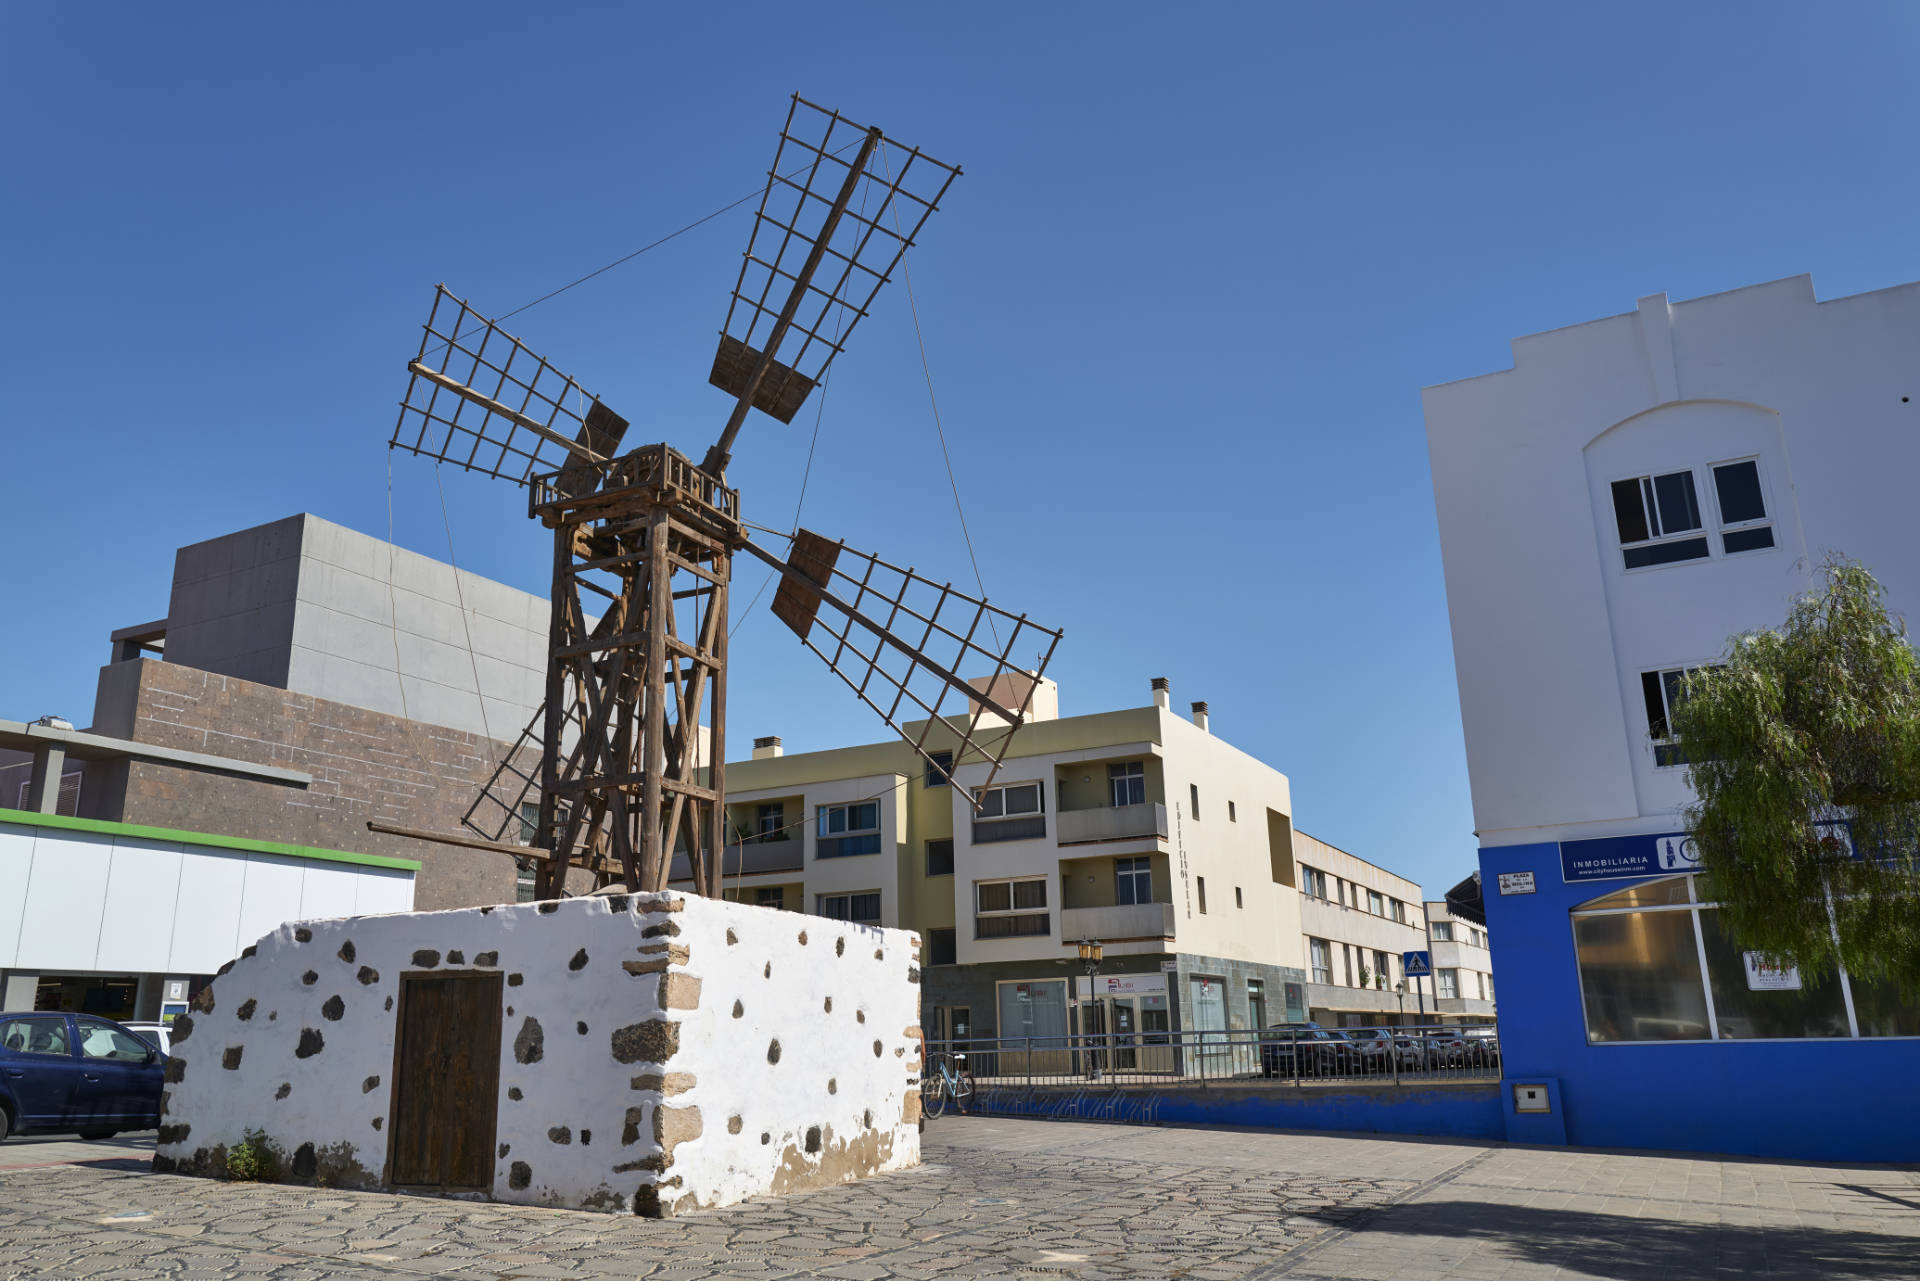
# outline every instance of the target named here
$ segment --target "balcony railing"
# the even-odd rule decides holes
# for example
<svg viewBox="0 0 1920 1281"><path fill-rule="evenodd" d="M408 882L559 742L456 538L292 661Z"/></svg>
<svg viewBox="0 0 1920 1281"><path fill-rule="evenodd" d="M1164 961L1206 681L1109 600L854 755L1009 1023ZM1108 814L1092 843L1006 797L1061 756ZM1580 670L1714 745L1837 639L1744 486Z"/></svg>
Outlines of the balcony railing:
<svg viewBox="0 0 1920 1281"><path fill-rule="evenodd" d="M751 841L745 844L730 844L725 847L723 857L723 875L728 877L769 873L800 871L803 867L804 841L795 839L775 841ZM692 879L690 864L686 853L675 853L668 880L679 881Z"/></svg>
<svg viewBox="0 0 1920 1281"><path fill-rule="evenodd" d="M972 821L972 843L976 845L997 842L1045 837L1046 821L1043 813L1008 818L976 819Z"/></svg>
<svg viewBox="0 0 1920 1281"><path fill-rule="evenodd" d="M1152 837L1166 838L1168 831L1166 808L1157 802L1132 805L1098 807L1087 809L1063 811L1056 816L1057 841L1062 845Z"/></svg>
<svg viewBox="0 0 1920 1281"><path fill-rule="evenodd" d="M1066 940L1091 939L1114 941L1173 938L1175 931L1174 905L1170 903L1146 903L1141 904L1070 908L1061 911L1061 937Z"/></svg>
<svg viewBox="0 0 1920 1281"><path fill-rule="evenodd" d="M1049 934L1050 914L1044 911L1036 913L984 915L977 915L975 919L975 939L1011 938L1045 936Z"/></svg>

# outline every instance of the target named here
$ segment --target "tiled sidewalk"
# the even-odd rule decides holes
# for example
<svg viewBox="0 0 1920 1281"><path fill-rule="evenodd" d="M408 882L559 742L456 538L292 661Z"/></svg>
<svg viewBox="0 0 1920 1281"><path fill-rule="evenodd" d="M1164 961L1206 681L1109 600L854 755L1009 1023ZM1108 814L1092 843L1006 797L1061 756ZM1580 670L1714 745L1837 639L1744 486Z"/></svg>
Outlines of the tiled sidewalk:
<svg viewBox="0 0 1920 1281"><path fill-rule="evenodd" d="M490 1278L1025 1278L1386 1278L1502 1281L1506 1278L1920 1277L1920 1174L1905 1168L1836 1169L1369 1138L948 1118L929 1127L925 1168L893 1177L665 1222L403 1196L212 1182L143 1173L137 1146L48 1144L28 1163L11 1143L0 1158L0 1276L30 1278ZM47 1165L68 1154L94 1163Z"/></svg>

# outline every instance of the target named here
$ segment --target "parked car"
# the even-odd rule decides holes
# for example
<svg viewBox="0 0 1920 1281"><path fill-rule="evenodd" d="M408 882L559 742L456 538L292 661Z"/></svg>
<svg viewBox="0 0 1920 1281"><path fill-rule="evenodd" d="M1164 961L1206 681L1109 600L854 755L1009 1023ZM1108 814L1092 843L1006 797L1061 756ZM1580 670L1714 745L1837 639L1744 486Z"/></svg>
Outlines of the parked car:
<svg viewBox="0 0 1920 1281"><path fill-rule="evenodd" d="M157 1022L126 1022L121 1025L161 1051L162 1053L170 1056L170 1024Z"/></svg>
<svg viewBox="0 0 1920 1281"><path fill-rule="evenodd" d="M1339 1030L1333 1034L1349 1045L1349 1070L1364 1074L1375 1074L1392 1072L1390 1048L1383 1029L1367 1028Z"/></svg>
<svg viewBox="0 0 1920 1281"><path fill-rule="evenodd" d="M1260 1046L1262 1074L1270 1077L1279 1075L1312 1077L1342 1074L1351 1070L1356 1048L1332 1031L1322 1028L1317 1023L1276 1025L1262 1031Z"/></svg>
<svg viewBox="0 0 1920 1281"><path fill-rule="evenodd" d="M153 1128L158 1125L165 1054L121 1025L95 1016L50 1012L0 1014L0 1141L10 1132L77 1132L84 1138L105 1138L121 1131Z"/></svg>

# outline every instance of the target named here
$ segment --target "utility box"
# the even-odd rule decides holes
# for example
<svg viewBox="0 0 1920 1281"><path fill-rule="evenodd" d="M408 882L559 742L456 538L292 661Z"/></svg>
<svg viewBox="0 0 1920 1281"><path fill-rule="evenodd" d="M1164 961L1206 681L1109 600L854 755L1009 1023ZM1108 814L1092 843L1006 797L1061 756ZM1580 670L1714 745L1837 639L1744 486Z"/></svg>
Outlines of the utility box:
<svg viewBox="0 0 1920 1281"><path fill-rule="evenodd" d="M282 1179L328 1186L404 1188L454 1196L661 1216L858 1179L919 1163L919 938L914 934L669 892L287 924L243 952L175 1023L154 1169L223 1177L231 1150L247 1140L277 1149Z"/></svg>

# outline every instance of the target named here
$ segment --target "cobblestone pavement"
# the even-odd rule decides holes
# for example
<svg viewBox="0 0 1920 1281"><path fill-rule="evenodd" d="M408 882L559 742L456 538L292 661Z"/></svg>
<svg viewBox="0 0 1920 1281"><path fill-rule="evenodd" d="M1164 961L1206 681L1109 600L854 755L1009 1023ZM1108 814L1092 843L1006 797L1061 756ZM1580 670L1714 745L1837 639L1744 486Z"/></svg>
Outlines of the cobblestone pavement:
<svg viewBox="0 0 1920 1281"><path fill-rule="evenodd" d="M0 1278L269 1278L784 1278L1196 1278L1200 1281L1354 1278L1406 1281L1729 1276L1920 1277L1920 1171L1887 1167L1844 1169L1371 1138L949 1118L930 1125L922 1169L862 1183L667 1221L404 1196L213 1182L147 1173L140 1144L51 1145L23 1163L13 1143L0 1163Z"/></svg>

